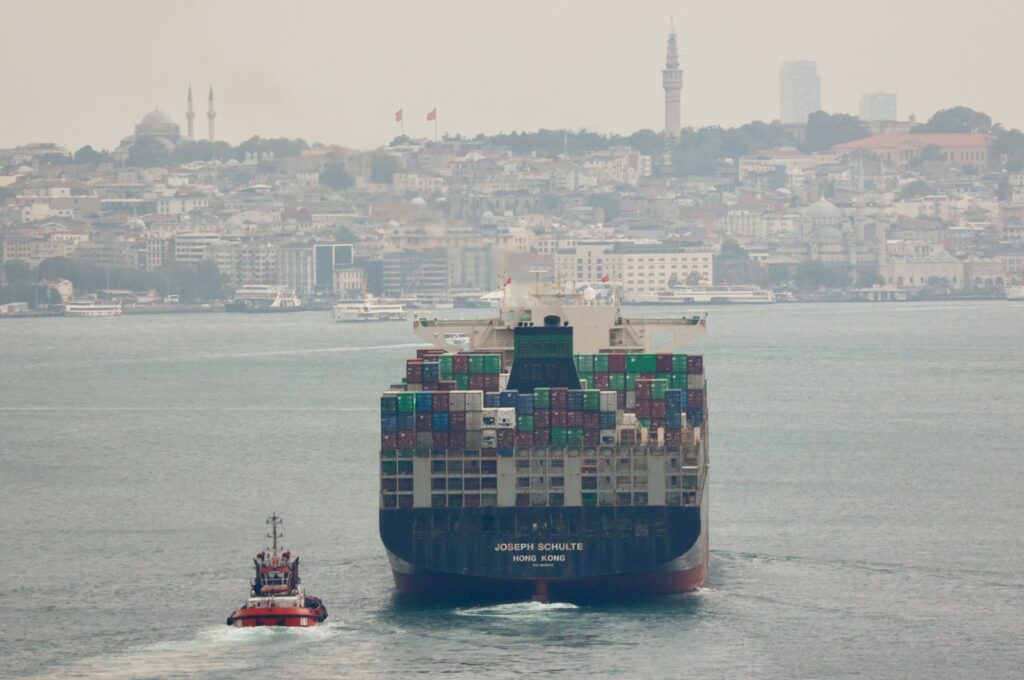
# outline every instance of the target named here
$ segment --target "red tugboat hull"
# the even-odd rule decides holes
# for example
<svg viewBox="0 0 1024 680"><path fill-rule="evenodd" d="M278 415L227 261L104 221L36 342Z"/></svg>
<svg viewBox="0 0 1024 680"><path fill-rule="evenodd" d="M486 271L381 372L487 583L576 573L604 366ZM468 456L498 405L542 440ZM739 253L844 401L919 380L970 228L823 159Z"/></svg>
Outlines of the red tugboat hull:
<svg viewBox="0 0 1024 680"><path fill-rule="evenodd" d="M243 608L235 611L227 621L228 625L236 627L251 627L264 626L287 627L311 627L321 624L327 617L326 609L322 606L317 608L293 607L261 607Z"/></svg>

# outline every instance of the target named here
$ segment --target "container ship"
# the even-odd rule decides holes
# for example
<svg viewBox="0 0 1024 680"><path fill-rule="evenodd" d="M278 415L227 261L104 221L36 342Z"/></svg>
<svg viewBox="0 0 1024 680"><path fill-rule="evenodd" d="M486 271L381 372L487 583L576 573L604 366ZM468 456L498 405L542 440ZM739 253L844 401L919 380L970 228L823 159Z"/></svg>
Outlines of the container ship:
<svg viewBox="0 0 1024 680"><path fill-rule="evenodd" d="M592 288L570 294L538 285L519 302L507 295L496 318L460 320L415 319L414 332L430 344L407 361L405 377L381 396L380 529L398 592L441 598L521 599L574 601L602 597L668 594L695 590L705 581L708 561L708 466L709 414L702 356L679 352L682 345L705 332L706 315L677 318L625 318L615 298L597 299Z"/></svg>

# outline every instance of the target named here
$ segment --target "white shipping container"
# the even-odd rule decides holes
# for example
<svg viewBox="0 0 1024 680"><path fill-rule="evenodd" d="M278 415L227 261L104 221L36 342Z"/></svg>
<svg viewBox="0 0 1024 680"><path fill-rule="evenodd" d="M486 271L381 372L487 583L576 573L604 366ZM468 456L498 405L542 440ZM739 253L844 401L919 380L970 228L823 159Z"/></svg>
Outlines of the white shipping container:
<svg viewBox="0 0 1024 680"><path fill-rule="evenodd" d="M617 391L601 391L600 396L600 411L613 412L617 410Z"/></svg>
<svg viewBox="0 0 1024 680"><path fill-rule="evenodd" d="M496 412L496 426L500 428L514 428L516 425L516 409L512 407L500 407L502 408L494 409Z"/></svg>
<svg viewBox="0 0 1024 680"><path fill-rule="evenodd" d="M465 401L466 405L465 409L467 412L476 411L481 411L483 408L484 398L484 394L482 390L465 391Z"/></svg>
<svg viewBox="0 0 1024 680"><path fill-rule="evenodd" d="M465 391L453 391L449 393L449 411L456 412L464 412L466 409L466 395Z"/></svg>
<svg viewBox="0 0 1024 680"><path fill-rule="evenodd" d="M615 445L616 441L616 429L602 429L599 433L600 442L602 446L608 446Z"/></svg>
<svg viewBox="0 0 1024 680"><path fill-rule="evenodd" d="M689 374L687 380L688 389L703 389L705 380L704 374Z"/></svg>
<svg viewBox="0 0 1024 680"><path fill-rule="evenodd" d="M492 429L485 429L482 433L481 443L483 448L497 448L497 439L496 430Z"/></svg>
<svg viewBox="0 0 1024 680"><path fill-rule="evenodd" d="M484 408L482 411L482 423L485 428L492 428L497 426L498 418L498 408Z"/></svg>
<svg viewBox="0 0 1024 680"><path fill-rule="evenodd" d="M636 396L634 391L630 391L626 393L626 403L625 405L627 409L631 409L635 408L636 404Z"/></svg>
<svg viewBox="0 0 1024 680"><path fill-rule="evenodd" d="M468 410L466 413L466 430L479 432L483 428L482 413L478 411L474 412Z"/></svg>

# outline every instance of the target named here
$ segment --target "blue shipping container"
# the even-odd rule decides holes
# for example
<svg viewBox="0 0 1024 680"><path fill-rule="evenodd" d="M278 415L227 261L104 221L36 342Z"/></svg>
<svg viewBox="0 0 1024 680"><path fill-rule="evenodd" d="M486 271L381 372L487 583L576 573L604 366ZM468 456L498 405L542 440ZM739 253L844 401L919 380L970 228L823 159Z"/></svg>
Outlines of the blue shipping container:
<svg viewBox="0 0 1024 680"><path fill-rule="evenodd" d="M516 408L517 410L517 415L534 415L534 395L530 394L519 394L517 400Z"/></svg>
<svg viewBox="0 0 1024 680"><path fill-rule="evenodd" d="M437 432L445 432L449 431L449 413L445 412L437 412L432 414L432 431Z"/></svg>
<svg viewBox="0 0 1024 680"><path fill-rule="evenodd" d="M416 429L415 424L415 413L399 413L397 416L397 427L398 431L413 431Z"/></svg>
<svg viewBox="0 0 1024 680"><path fill-rule="evenodd" d="M600 429L615 429L616 425L616 412L604 411L606 412L600 412Z"/></svg>
<svg viewBox="0 0 1024 680"><path fill-rule="evenodd" d="M393 415L397 414L397 397L393 395L386 395L381 397L381 415Z"/></svg>
<svg viewBox="0 0 1024 680"><path fill-rule="evenodd" d="M500 393L494 392L489 392L484 394L484 408L499 408L501 404L500 403Z"/></svg>
<svg viewBox="0 0 1024 680"><path fill-rule="evenodd" d="M514 408L517 406L518 394L518 390L508 390L500 392L499 406L505 408Z"/></svg>
<svg viewBox="0 0 1024 680"><path fill-rule="evenodd" d="M416 392L416 412L427 413L433 411L433 394L430 392Z"/></svg>
<svg viewBox="0 0 1024 680"><path fill-rule="evenodd" d="M394 415L386 415L381 417L381 431L387 433L393 433L398 431L398 418Z"/></svg>

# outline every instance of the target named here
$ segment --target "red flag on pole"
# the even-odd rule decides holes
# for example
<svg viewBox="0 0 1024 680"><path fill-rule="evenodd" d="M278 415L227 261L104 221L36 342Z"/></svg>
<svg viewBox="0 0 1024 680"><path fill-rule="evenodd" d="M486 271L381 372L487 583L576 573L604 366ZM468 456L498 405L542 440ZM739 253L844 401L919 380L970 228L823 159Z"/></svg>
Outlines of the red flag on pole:
<svg viewBox="0 0 1024 680"><path fill-rule="evenodd" d="M512 279L510 276L509 279L508 277L504 283L504 286L508 286L512 284Z"/></svg>
<svg viewBox="0 0 1024 680"><path fill-rule="evenodd" d="M402 109L399 109L399 110L395 112L394 117L396 122L401 122L403 119L403 113Z"/></svg>
<svg viewBox="0 0 1024 680"><path fill-rule="evenodd" d="M608 275L604 275L601 280L601 283L608 283L609 281L610 280Z"/></svg>
<svg viewBox="0 0 1024 680"><path fill-rule="evenodd" d="M427 113L426 120L428 121L432 121L436 120L437 116L437 111L436 106L432 111Z"/></svg>

